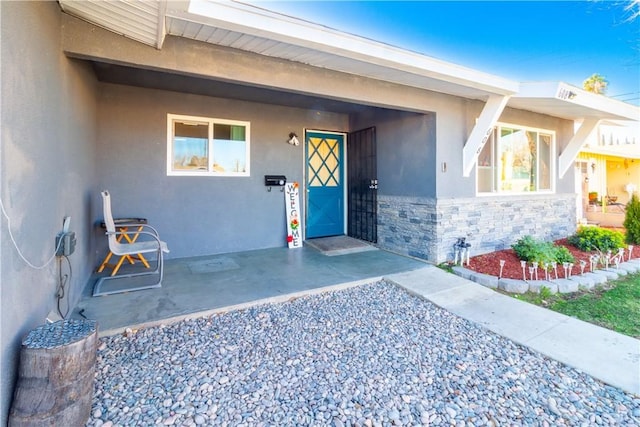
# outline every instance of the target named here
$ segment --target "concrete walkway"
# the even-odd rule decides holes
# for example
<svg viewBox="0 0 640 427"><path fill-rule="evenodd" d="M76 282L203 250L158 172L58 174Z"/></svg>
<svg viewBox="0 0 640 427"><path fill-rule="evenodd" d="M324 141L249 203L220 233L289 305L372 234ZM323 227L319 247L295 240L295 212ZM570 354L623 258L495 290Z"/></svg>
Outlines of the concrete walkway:
<svg viewBox="0 0 640 427"><path fill-rule="evenodd" d="M586 373L606 383L640 396L640 340L629 337L504 295L471 281L446 272L436 267L429 266L421 269L385 276L385 279L455 314L549 357Z"/></svg>

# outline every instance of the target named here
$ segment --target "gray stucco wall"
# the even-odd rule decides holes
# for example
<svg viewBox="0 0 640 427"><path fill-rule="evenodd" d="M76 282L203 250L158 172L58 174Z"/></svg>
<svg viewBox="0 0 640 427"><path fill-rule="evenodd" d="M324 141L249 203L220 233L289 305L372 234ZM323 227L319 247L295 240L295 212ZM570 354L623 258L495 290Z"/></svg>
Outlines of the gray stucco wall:
<svg viewBox="0 0 640 427"><path fill-rule="evenodd" d="M378 193L402 196L433 197L436 191L435 172L436 155L435 151L436 147L435 137L436 133L435 114L431 113L425 114L389 110L375 109L370 113L355 115L351 118L351 130L357 130L372 126L376 127Z"/></svg>
<svg viewBox="0 0 640 427"><path fill-rule="evenodd" d="M278 189L268 192L264 184L264 174L285 174L289 182L303 180L304 153L303 145L293 146L286 143L289 132L296 132L302 139L304 128L339 131L348 131L348 115L269 105L111 84L101 84L99 104L98 186L92 196L94 221L102 219L102 204L98 190L110 189L114 215L146 217L170 247L169 258L176 258L265 248L286 246L286 232L284 196ZM196 177L166 176L167 134L167 113L249 121L251 125L251 177ZM106 253L106 242L102 230L95 228L96 261Z"/></svg>
<svg viewBox="0 0 640 427"><path fill-rule="evenodd" d="M91 270L89 261L91 221L89 206L93 183L96 105L95 98L95 78L87 65L65 58L60 49L60 12L57 2L0 2L1 40L1 164L1 195L4 208L11 220L11 229L20 250L29 261L38 266L44 264L53 254L56 234L61 230L63 217L72 216L71 225L77 236L76 252L69 257L74 272L67 286L67 296L62 307L75 304ZM21 340L27 332L44 321L47 314L55 308L58 271L58 264L55 260L42 269L31 268L20 258L8 235L7 220L2 217L0 257L1 340L0 357L1 396L0 425L5 425L12 397ZM69 270L65 260L61 266L66 274Z"/></svg>

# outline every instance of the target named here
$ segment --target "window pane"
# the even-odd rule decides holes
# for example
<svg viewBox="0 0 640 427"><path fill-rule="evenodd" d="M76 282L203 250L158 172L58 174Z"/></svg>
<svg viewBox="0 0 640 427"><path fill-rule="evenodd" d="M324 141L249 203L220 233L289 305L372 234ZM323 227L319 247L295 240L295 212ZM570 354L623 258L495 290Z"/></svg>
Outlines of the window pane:
<svg viewBox="0 0 640 427"><path fill-rule="evenodd" d="M523 192L535 190L535 175L536 133L517 129L502 128L500 134L499 149L498 153L499 157L500 173L499 179L500 191L511 192Z"/></svg>
<svg viewBox="0 0 640 427"><path fill-rule="evenodd" d="M245 141L245 127L243 126L220 124L214 124L214 139L226 140L241 141Z"/></svg>
<svg viewBox="0 0 640 427"><path fill-rule="evenodd" d="M213 156L213 171L218 172L246 172L246 142L244 141L222 140L214 139Z"/></svg>
<svg viewBox="0 0 640 427"><path fill-rule="evenodd" d="M216 124L214 126L213 162L212 167L214 172L237 172L242 173L246 172L246 151L247 147L245 126L238 125Z"/></svg>
<svg viewBox="0 0 640 427"><path fill-rule="evenodd" d="M493 154L494 138L494 133L492 133L484 146L478 157L478 165L477 169L478 183L478 192L491 192L495 191L494 182L494 158Z"/></svg>
<svg viewBox="0 0 640 427"><path fill-rule="evenodd" d="M524 170L523 175L528 177L529 181L528 189L522 191L537 191L537 163L538 141L538 132L526 131L527 140L527 145L526 149L528 150L527 156L528 162L523 165Z"/></svg>
<svg viewBox="0 0 640 427"><path fill-rule="evenodd" d="M178 176L249 176L250 166L250 122L202 117L167 114L168 122L167 149L167 174Z"/></svg>
<svg viewBox="0 0 640 427"><path fill-rule="evenodd" d="M551 147L552 135L540 134L539 137L539 156L538 160L539 180L539 190L551 190Z"/></svg>
<svg viewBox="0 0 640 427"><path fill-rule="evenodd" d="M552 170L554 157L554 136L550 133L543 133L525 128L498 126L490 136L486 144L479 154L477 162L477 193L493 192L508 193L517 193L552 190L553 184Z"/></svg>
<svg viewBox="0 0 640 427"><path fill-rule="evenodd" d="M317 187L323 186L326 187L335 187L340 185L341 168L339 160L340 156L340 146L337 139L327 138L309 138L308 148L309 152L309 178L310 186Z"/></svg>
<svg viewBox="0 0 640 427"><path fill-rule="evenodd" d="M207 171L208 157L208 124L200 122L184 122L174 121L173 156L173 170L200 170Z"/></svg>

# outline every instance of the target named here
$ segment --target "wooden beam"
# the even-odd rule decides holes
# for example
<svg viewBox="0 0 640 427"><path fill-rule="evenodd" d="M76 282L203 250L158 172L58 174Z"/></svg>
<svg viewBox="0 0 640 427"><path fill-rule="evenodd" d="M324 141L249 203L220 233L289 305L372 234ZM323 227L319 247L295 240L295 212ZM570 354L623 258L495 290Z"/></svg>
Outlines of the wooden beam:
<svg viewBox="0 0 640 427"><path fill-rule="evenodd" d="M597 128L601 121L601 120L593 118L585 118L580 127L571 139L563 151L559 156L558 166L559 178L563 178L565 174L571 166L575 159L587 140Z"/></svg>
<svg viewBox="0 0 640 427"><path fill-rule="evenodd" d="M479 153L481 152L489 137L498 119L502 113L510 97L511 96L490 95L470 135L463 148L463 177L469 177L474 165L476 164Z"/></svg>

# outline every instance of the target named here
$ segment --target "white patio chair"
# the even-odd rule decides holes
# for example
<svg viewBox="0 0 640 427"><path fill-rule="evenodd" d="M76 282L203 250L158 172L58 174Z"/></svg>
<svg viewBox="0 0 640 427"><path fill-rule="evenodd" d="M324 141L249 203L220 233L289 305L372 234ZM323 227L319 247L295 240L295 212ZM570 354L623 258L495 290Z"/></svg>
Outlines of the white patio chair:
<svg viewBox="0 0 640 427"><path fill-rule="evenodd" d="M96 282L93 292L93 296L98 296L161 287L163 276L163 252L168 254L169 250L166 243L160 240L158 232L151 226L139 223L129 224L118 222L116 226L111 210L111 202L109 191L102 191L104 221L110 250L116 256L134 255L157 252L156 268L151 271L147 271L102 277ZM126 281L132 282L127 286L118 286L113 289L102 290L105 282ZM134 278L157 275L157 280L150 284L141 284ZM117 239L121 235L138 233L140 241L129 242L129 239ZM126 230L128 227L137 231Z"/></svg>

